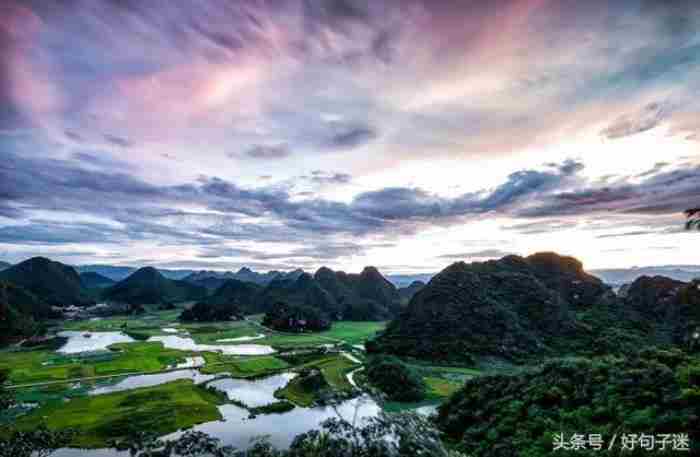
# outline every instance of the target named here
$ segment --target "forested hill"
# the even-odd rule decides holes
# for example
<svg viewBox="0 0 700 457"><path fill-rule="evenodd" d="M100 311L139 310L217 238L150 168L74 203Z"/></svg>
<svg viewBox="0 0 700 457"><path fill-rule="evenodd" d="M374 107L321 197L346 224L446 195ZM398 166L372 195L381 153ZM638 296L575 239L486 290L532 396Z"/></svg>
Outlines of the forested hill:
<svg viewBox="0 0 700 457"><path fill-rule="evenodd" d="M415 295L406 308L377 339L368 343L368 350L434 360L470 362L485 356L520 361L536 357L577 353L622 351L648 344L650 338L661 343L684 340L698 318L698 308L679 304L695 300L695 290L682 282L674 293L673 305L665 316L662 324L656 324L657 314L645 313L639 285L633 288L628 299L619 298L599 279L585 272L581 263L575 259L551 253L541 253L526 257L510 256L494 261L471 263L458 262L448 267L433 278L428 285ZM681 325L683 315L689 323Z"/></svg>

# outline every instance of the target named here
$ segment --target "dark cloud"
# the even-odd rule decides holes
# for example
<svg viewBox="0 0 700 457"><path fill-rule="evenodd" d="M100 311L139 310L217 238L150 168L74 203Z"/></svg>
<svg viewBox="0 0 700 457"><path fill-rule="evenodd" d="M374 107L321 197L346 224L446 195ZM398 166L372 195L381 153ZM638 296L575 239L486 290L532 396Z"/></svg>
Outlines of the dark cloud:
<svg viewBox="0 0 700 457"><path fill-rule="evenodd" d="M573 191L561 192L546 196L534 205L516 212L516 215L527 217L550 217L554 216L596 214L612 211L625 214L637 214L654 215L678 213L700 201L700 166L689 166L649 175L638 183L630 179L622 180L614 185L603 187L586 187Z"/></svg>
<svg viewBox="0 0 700 457"><path fill-rule="evenodd" d="M256 145L247 150L244 154L246 156L255 159L271 160L272 159L280 159L285 158L291 155L291 151L287 144L279 144L277 145Z"/></svg>
<svg viewBox="0 0 700 457"><path fill-rule="evenodd" d="M642 230L637 231L633 231L621 233L602 234L595 237L600 239L609 238L616 238L625 237L638 236L649 235L653 234L656 235L660 233L658 231Z"/></svg>
<svg viewBox="0 0 700 457"><path fill-rule="evenodd" d="M46 221L36 221L25 225L12 225L0 227L0 243L12 244L43 245L57 245L73 243L117 243L124 240L123 234L119 234L117 230L109 226L100 224L65 224Z"/></svg>
<svg viewBox="0 0 700 457"><path fill-rule="evenodd" d="M327 147L334 149L351 149L362 145L369 142L377 137L377 133L372 127L365 125L348 125L346 126L338 126L334 127L335 132L333 134L327 141Z"/></svg>
<svg viewBox="0 0 700 457"><path fill-rule="evenodd" d="M657 174L658 173L662 170L670 165L670 163L666 162L656 162L652 168L648 170L637 175L636 176L637 178L641 178L646 177Z"/></svg>
<svg viewBox="0 0 700 457"><path fill-rule="evenodd" d="M670 108L662 103L650 103L641 108L638 112L625 115L618 118L610 125L601 131L601 135L611 139L616 139L634 135L657 127L669 114Z"/></svg>
<svg viewBox="0 0 700 457"><path fill-rule="evenodd" d="M334 184L338 185L347 184L352 181L352 176L346 173L330 172L325 172L321 170L313 170L310 176L304 177L307 179L317 184L324 185L329 185Z"/></svg>
<svg viewBox="0 0 700 457"><path fill-rule="evenodd" d="M528 235L548 233L572 228L577 226L577 222L570 220L554 220L546 219L544 220L539 220L532 222L520 223L501 227L502 230L516 231L520 234Z"/></svg>
<svg viewBox="0 0 700 457"><path fill-rule="evenodd" d="M73 141L78 142L82 142L83 140L82 136L78 133L72 130L65 130L64 133L66 137Z"/></svg>
<svg viewBox="0 0 700 457"><path fill-rule="evenodd" d="M501 258L512 254L512 252L505 251L498 249L486 249L483 250L453 254L448 254L437 256L438 258L443 259L454 260L452 261L471 259Z"/></svg>
<svg viewBox="0 0 700 457"><path fill-rule="evenodd" d="M120 147L127 148L133 146L133 143L129 140L125 138L116 135L110 134L103 135L105 140L109 143Z"/></svg>
<svg viewBox="0 0 700 457"><path fill-rule="evenodd" d="M398 236L415 233L427 226L462 224L469 218L491 214L514 218L538 218L505 228L527 233L539 233L566 228L578 222L566 216L592 216L613 211L623 215L670 214L684 209L690 201L700 200L700 167L678 168L657 167L658 171L640 177L620 178L615 185L599 187L585 182L580 175L582 163L570 160L538 170L521 170L510 174L504 182L493 188L449 198L418 188L391 187L360 193L348 202L333 201L317 197L297 201L288 191L274 187L244 188L233 182L215 177L202 177L197 181L175 185L150 185L134 175L109 170L116 167L92 167L99 156L87 153L76 154L71 160L30 158L4 152L0 167L0 211L19 222L0 228L0 243L20 245L55 245L84 242L109 243L131 240L155 240L161 246L199 246L206 257L246 257L264 262L278 260L306 262L313 258L327 260L358 254L374 247L391 246L355 240L368 235ZM111 220L114 226L76 222L61 224L28 218L34 210L66 212ZM247 248L227 251L223 246L236 241L263 243L299 243L307 246L278 254ZM343 184L351 180L348 175L318 170L308 178ZM463 257L498 256L506 253L495 248L458 254Z"/></svg>

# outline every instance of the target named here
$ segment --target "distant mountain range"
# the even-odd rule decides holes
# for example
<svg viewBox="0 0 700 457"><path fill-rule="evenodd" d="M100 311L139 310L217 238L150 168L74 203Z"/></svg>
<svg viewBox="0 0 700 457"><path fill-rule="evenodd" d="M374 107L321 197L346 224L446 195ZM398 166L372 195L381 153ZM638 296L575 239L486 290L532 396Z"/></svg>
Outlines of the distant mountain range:
<svg viewBox="0 0 700 457"><path fill-rule="evenodd" d="M304 271L299 269L288 272L283 272L274 270L264 273L259 273L254 271L247 267L243 267L235 273L230 271L197 270L185 269L166 269L156 268L166 279L183 280L195 282L210 278L229 279L237 279L243 281L253 282L259 284L266 284L270 282L274 279L295 279ZM80 273L97 273L114 281L121 281L138 270L134 267L106 265L81 265L74 268Z"/></svg>
<svg viewBox="0 0 700 457"><path fill-rule="evenodd" d="M157 269L167 279L184 280L202 285L213 291L222 285L225 279L236 279L263 285L269 284L273 279L296 279L304 271L300 269L287 272L282 272L274 270L263 273L254 271L246 266L235 272L225 271L179 269ZM655 266L636 267L613 269L593 269L588 272L599 277L605 282L615 287L632 282L640 276L653 276L660 275L682 281L688 281L700 277L700 265L663 265ZM81 265L74 267L78 273L95 272L114 281L121 281L138 269L134 267L106 265ZM418 274L389 274L384 277L398 288L409 287L415 280L426 284L436 273L422 273ZM9 263L0 261L0 271L9 267Z"/></svg>
<svg viewBox="0 0 700 457"><path fill-rule="evenodd" d="M0 271L0 281L5 281L20 287L36 296L51 306L87 305L96 302L86 291L78 274L73 267L42 257L35 257Z"/></svg>
<svg viewBox="0 0 700 457"><path fill-rule="evenodd" d="M398 288L408 287L413 283L417 281L424 283L429 282L436 273L426 273L424 274L390 274L385 277L391 282Z"/></svg>
<svg viewBox="0 0 700 457"><path fill-rule="evenodd" d="M663 276L677 280L687 282L700 277L700 265L666 265L664 266L657 266L637 267L618 269L596 269L589 271L594 275L598 276L607 283L613 286L622 286L620 285L631 283L641 276Z"/></svg>
<svg viewBox="0 0 700 457"><path fill-rule="evenodd" d="M261 285L265 285L274 280L296 279L304 273L300 268L289 272L282 272L273 270L266 273L258 273L246 267L243 267L235 273L228 271L223 272L217 271L209 271L205 270L193 272L182 279L194 283L212 286L216 285L218 279L219 287L226 279L234 279L239 281L250 282Z"/></svg>
<svg viewBox="0 0 700 457"><path fill-rule="evenodd" d="M279 274L265 285L237 279L225 279L222 285L211 295L202 301L202 305L193 310L204 316L211 315L224 316L263 313L270 311L281 303L297 308L306 308L314 311L322 318L330 320L344 319L355 320L385 320L396 316L400 308L400 294L394 285L381 275L375 267L366 267L360 274L351 274L322 267L313 276L300 270L284 274ZM190 278L199 284L212 279L211 275L200 275ZM186 318L194 320L203 320L198 316L189 312Z"/></svg>
<svg viewBox="0 0 700 457"><path fill-rule="evenodd" d="M115 281L98 273L94 272L87 272L78 274L84 287L89 288L102 288L110 286L116 283Z"/></svg>

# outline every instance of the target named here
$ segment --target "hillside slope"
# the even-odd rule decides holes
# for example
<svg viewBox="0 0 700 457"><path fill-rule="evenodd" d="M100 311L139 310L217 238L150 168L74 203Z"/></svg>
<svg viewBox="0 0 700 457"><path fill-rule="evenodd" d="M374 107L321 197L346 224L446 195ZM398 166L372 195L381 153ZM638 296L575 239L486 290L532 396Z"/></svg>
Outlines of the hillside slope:
<svg viewBox="0 0 700 457"><path fill-rule="evenodd" d="M574 434L601 434L604 455L676 455L679 451L660 452L662 443L656 442L655 453L637 447L636 451L621 451L620 439L622 434L653 435L688 433L694 456L700 449L700 363L680 350L667 351L645 350L627 357L608 357L595 360L582 358L554 361L521 374L480 377L471 380L438 409L437 424L458 449L474 457L494 457L565 455L567 450L553 450L557 434L564 434L562 442L569 443ZM618 440L610 453L605 452L615 434ZM588 447L589 452L581 451L572 454L595 455L596 451Z"/></svg>
<svg viewBox="0 0 700 457"><path fill-rule="evenodd" d="M134 304L158 304L202 299L208 294L204 287L191 284L185 281L167 279L153 267L145 267L138 270L128 277L103 291L102 296L105 300Z"/></svg>
<svg viewBox="0 0 700 457"><path fill-rule="evenodd" d="M378 338L368 343L368 350L443 361L472 362L475 356L490 356L514 360L524 359L534 355L573 350L591 344L598 338L598 345L604 344L606 335L595 328L615 320L619 311L612 291L598 279L585 273L580 262L570 257L562 257L552 253L541 253L525 258L511 255L495 261L470 263L458 262L442 271L414 296L406 308Z"/></svg>
<svg viewBox="0 0 700 457"><path fill-rule="evenodd" d="M82 283L84 287L89 288L102 288L110 286L116 283L115 281L107 277L95 272L86 272L79 275Z"/></svg>
<svg viewBox="0 0 700 457"><path fill-rule="evenodd" d="M348 274L341 271L335 272L328 268L322 267L314 274L314 280L333 297L338 304L339 311L343 319L352 320L386 320L396 315L400 302L400 298L396 287L383 277L375 267L365 267L360 274Z"/></svg>
<svg viewBox="0 0 700 457"><path fill-rule="evenodd" d="M66 306L75 305L82 306L94 303L85 290L78 274L73 267L42 257L35 257L14 265L0 272L0 279L21 287L32 294L45 303L52 306Z"/></svg>

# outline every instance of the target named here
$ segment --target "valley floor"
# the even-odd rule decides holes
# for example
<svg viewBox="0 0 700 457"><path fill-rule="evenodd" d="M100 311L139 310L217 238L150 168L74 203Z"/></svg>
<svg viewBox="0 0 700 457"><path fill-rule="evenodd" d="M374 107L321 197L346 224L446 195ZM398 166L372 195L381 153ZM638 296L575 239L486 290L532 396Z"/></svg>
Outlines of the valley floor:
<svg viewBox="0 0 700 457"><path fill-rule="evenodd" d="M356 387L364 358L363 343L385 327L383 322L336 322L331 330L312 334L291 334L273 331L262 326L258 315L241 321L207 323L182 323L177 321L180 310L161 311L153 309L142 315L133 317L116 317L55 323L51 332L65 336L32 348L13 347L0 351L0 369L8 375L4 388L13 390L19 404L0 417L0 434L7 433L11 425L20 430L30 430L44 424L52 430L72 429L78 431L70 446L92 448L101 448L136 431L146 430L163 435L194 426L214 430L232 417L257 418L251 434L275 434L273 418L265 419L269 414L293 417L303 415L305 427L312 427L334 411L323 406L329 401L339 406L335 410L348 409L350 417L376 414L382 407ZM430 390L428 404L433 404L456 390L474 372L468 369L421 366L421 371ZM302 380L310 372L320 373L326 387L318 390L308 388ZM392 410L422 406L385 403L383 408ZM97 350L80 352L81 345ZM121 342L109 344L113 337Z"/></svg>

